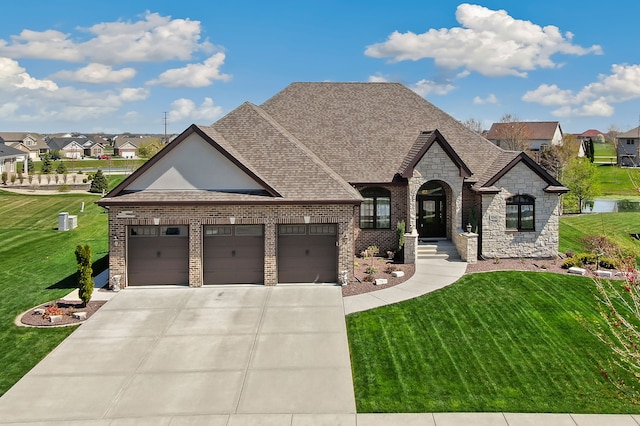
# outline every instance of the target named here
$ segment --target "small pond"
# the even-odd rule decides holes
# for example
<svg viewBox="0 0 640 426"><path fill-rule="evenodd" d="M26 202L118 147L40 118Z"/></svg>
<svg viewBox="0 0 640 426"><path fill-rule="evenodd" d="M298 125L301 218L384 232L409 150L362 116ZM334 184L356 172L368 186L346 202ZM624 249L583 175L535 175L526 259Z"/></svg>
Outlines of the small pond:
<svg viewBox="0 0 640 426"><path fill-rule="evenodd" d="M582 213L597 213L620 212L640 212L640 201L619 200L599 199L592 200L583 202L583 206Z"/></svg>

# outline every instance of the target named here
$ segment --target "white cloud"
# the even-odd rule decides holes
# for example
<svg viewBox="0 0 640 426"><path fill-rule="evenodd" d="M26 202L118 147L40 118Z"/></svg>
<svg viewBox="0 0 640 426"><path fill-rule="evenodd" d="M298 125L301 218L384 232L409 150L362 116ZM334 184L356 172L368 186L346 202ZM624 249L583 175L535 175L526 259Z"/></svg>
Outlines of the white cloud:
<svg viewBox="0 0 640 426"><path fill-rule="evenodd" d="M43 89L47 91L54 91L58 89L56 83L50 80L39 80L29 75L24 68L21 67L17 61L7 58L0 58L0 90L11 91L18 89L27 89L32 90Z"/></svg>
<svg viewBox="0 0 640 426"><path fill-rule="evenodd" d="M408 87L421 96L424 97L430 94L440 95L444 95L455 89L455 86L449 83L439 83L429 80L422 79L415 84Z"/></svg>
<svg viewBox="0 0 640 426"><path fill-rule="evenodd" d="M222 108L214 105L213 100L207 96L198 108L192 100L185 98L180 98L171 103L171 109L167 117L170 122L189 120L193 122L201 120L203 121L212 122L220 116L222 115Z"/></svg>
<svg viewBox="0 0 640 426"><path fill-rule="evenodd" d="M379 74L374 75L370 76L369 75L368 82L381 83L388 82L387 78Z"/></svg>
<svg viewBox="0 0 640 426"><path fill-rule="evenodd" d="M590 53L600 54L603 50L597 45L586 48L573 44L571 33L562 34L556 26L542 27L531 22L514 19L504 10L492 10L478 5L462 4L457 7L456 18L462 27L431 29L423 34L393 32L386 41L368 46L365 51L365 55L376 58L391 58L392 62L433 58L437 66L449 69L464 68L464 71L473 71L484 75L493 77L509 75L525 77L529 71L539 68L553 68L558 65L550 58L556 53L583 55Z"/></svg>
<svg viewBox="0 0 640 426"><path fill-rule="evenodd" d="M478 96L474 96L473 103L478 105L489 104L495 104L498 102L497 97L493 94L489 94L486 98L482 98Z"/></svg>
<svg viewBox="0 0 640 426"><path fill-rule="evenodd" d="M61 121L68 122L80 122L92 118L98 118L117 110L127 103L146 99L149 95L148 89L142 88L125 88L119 91L106 91L94 92L68 87L61 87L50 80L39 80L31 76L14 60L7 58L0 58L0 93L1 117L3 121L26 122Z"/></svg>
<svg viewBox="0 0 640 426"><path fill-rule="evenodd" d="M228 81L232 78L229 74L220 74L220 67L224 64L225 54L220 52L211 56L201 64L189 64L181 68L170 69L162 73L157 79L149 81L148 84L154 85L155 84L173 88L188 87L194 88L210 86L214 80Z"/></svg>
<svg viewBox="0 0 640 426"><path fill-rule="evenodd" d="M68 34L53 30L38 32L24 29L18 36L12 36L10 42L0 39L0 55L15 58L27 58L52 59L76 62L89 61L104 64L115 64L129 62L160 62L170 60L189 60L196 51L213 51L213 45L207 41L200 42L201 22L188 19L173 19L169 16L161 16L157 13L147 12L142 20L134 22L107 22L80 29L91 35L88 40L81 42L73 41Z"/></svg>
<svg viewBox="0 0 640 426"><path fill-rule="evenodd" d="M556 85L541 85L535 90L526 92L522 97L523 101L536 103L548 106L559 106L552 114L562 117L577 116L602 116L607 117L613 115L615 111L613 104L640 98L640 65L623 65L613 64L611 70L611 74L607 75L602 74L598 76L598 81L588 84L578 92L566 89L561 89Z"/></svg>
<svg viewBox="0 0 640 426"><path fill-rule="evenodd" d="M132 68L123 68L115 71L111 66L96 63L92 63L75 71L69 71L67 70L58 72L52 75L51 78L93 84L103 84L120 83L132 79L136 74L136 70Z"/></svg>

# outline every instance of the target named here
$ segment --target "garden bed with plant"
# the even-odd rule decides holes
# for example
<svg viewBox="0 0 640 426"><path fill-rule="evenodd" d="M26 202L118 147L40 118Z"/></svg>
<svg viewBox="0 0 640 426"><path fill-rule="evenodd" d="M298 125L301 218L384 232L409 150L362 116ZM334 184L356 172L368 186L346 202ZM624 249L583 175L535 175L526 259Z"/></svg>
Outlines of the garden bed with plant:
<svg viewBox="0 0 640 426"><path fill-rule="evenodd" d="M80 324L93 315L107 301L89 301L86 305L80 301L67 301L62 299L47 303L36 307L21 315L19 319L20 325L39 327L66 326ZM83 312L86 314L76 315Z"/></svg>
<svg viewBox="0 0 640 426"><path fill-rule="evenodd" d="M348 296L360 294L383 289L394 286L403 282L412 277L415 271L415 265L399 263L394 258L395 253L388 253L386 258L378 256L380 250L375 246L370 246L358 256L354 257L354 275L348 285L342 287L342 292L343 296ZM376 284L376 280L386 280L386 284ZM400 272L400 274L394 274L394 272Z"/></svg>

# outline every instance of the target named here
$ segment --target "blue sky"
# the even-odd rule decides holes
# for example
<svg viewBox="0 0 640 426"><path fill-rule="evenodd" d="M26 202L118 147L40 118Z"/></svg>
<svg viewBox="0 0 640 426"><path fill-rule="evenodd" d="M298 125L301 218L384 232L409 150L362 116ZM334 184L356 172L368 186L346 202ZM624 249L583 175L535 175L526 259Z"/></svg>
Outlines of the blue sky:
<svg viewBox="0 0 640 426"><path fill-rule="evenodd" d="M467 3L448 1L249 1L151 1L111 0L107 2L25 0L3 3L0 31L0 131L65 132L164 132L163 115L167 112L169 133L179 133L192 123L210 124L245 101L260 104L294 81L400 81L459 120L478 119L487 127L507 112L527 121L560 121L565 133L578 133L594 128L606 132L612 124L624 131L637 126L640 119L640 65L638 21L640 2L624 0L611 3L588 0L488 1Z"/></svg>

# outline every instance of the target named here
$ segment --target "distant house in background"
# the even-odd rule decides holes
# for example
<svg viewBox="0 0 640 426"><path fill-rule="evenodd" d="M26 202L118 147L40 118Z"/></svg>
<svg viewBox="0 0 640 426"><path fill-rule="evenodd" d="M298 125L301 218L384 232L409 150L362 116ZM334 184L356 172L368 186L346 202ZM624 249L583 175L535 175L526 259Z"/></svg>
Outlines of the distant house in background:
<svg viewBox="0 0 640 426"><path fill-rule="evenodd" d="M47 144L50 150L51 151L57 151L61 157L75 159L79 159L85 156L85 149L84 145L90 140L86 137L58 137L47 140Z"/></svg>
<svg viewBox="0 0 640 426"><path fill-rule="evenodd" d="M604 133L598 130L594 129L590 129L580 134L575 135L578 142L582 143L590 139L594 141L595 142L605 142Z"/></svg>
<svg viewBox="0 0 640 426"><path fill-rule="evenodd" d="M640 154L639 150L640 144L640 127L637 127L626 132L618 134L616 137L617 143L617 163L621 166L636 167L640 166Z"/></svg>
<svg viewBox="0 0 640 426"><path fill-rule="evenodd" d="M19 162L23 162L23 170L26 171L27 169L27 164L28 154L16 148L9 146L5 144L0 144L0 174L6 172L8 177L17 173L18 171L17 165Z"/></svg>
<svg viewBox="0 0 640 426"><path fill-rule="evenodd" d="M83 145L84 156L89 157L97 157L101 156L105 154L105 147L103 144L92 139L88 139Z"/></svg>
<svg viewBox="0 0 640 426"><path fill-rule="evenodd" d="M143 138L116 137L114 144L114 155L119 156L123 158L131 159L136 158L137 154L137 150L140 145L145 139Z"/></svg>
<svg viewBox="0 0 640 426"><path fill-rule="evenodd" d="M44 137L41 135L36 133L20 132L0 132L0 142L6 145L17 149L29 155L27 156L33 160L39 160L40 157L48 152L49 148L45 142Z"/></svg>
<svg viewBox="0 0 640 426"><path fill-rule="evenodd" d="M505 140L513 131L514 127L518 127L518 132L522 135L522 139L526 141L526 146L522 147L531 151L537 151L546 146L557 145L561 145L563 141L563 133L559 122L520 122L498 123L493 123L488 133L487 132L486 138L498 146L505 148Z"/></svg>

